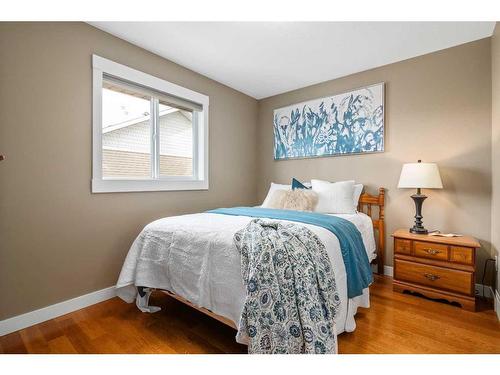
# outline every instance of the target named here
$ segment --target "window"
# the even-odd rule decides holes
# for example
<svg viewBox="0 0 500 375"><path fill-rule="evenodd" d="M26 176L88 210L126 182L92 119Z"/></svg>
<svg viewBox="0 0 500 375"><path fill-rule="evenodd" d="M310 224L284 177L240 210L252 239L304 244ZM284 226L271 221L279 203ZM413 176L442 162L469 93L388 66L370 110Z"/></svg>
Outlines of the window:
<svg viewBox="0 0 500 375"><path fill-rule="evenodd" d="M152 128L151 104L152 96L139 96L133 88L128 89L121 85L110 80L104 79L102 89L102 178L150 178L152 174L152 155L151 138Z"/></svg>
<svg viewBox="0 0 500 375"><path fill-rule="evenodd" d="M208 190L208 97L152 76L94 55L93 60L93 165L92 192L156 191L167 190Z"/></svg>

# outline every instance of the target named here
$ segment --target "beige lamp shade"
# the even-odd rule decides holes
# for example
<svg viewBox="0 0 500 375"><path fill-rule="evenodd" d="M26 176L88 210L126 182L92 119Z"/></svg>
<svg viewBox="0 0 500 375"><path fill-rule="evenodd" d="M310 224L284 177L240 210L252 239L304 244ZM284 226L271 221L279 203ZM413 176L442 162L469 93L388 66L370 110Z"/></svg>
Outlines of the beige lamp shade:
<svg viewBox="0 0 500 375"><path fill-rule="evenodd" d="M417 188L438 189L442 189L443 187L438 167L436 163L408 163L403 165L398 185L398 188Z"/></svg>

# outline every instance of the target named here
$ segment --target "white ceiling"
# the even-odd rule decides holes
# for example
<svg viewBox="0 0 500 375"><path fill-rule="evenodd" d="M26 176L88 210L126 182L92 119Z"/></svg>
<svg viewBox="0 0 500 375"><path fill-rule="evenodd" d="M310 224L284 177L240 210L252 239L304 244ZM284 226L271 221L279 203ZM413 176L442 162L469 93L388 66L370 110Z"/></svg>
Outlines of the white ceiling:
<svg viewBox="0 0 500 375"><path fill-rule="evenodd" d="M259 99L417 56L472 41L491 36L495 22L289 22L90 22L96 27L253 97Z"/></svg>

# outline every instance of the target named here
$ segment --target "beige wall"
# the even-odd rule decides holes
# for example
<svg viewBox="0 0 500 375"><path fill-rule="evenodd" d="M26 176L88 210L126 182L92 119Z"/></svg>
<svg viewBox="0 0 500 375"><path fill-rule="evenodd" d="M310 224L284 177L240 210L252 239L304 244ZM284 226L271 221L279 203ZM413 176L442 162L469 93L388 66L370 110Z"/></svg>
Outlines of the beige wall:
<svg viewBox="0 0 500 375"><path fill-rule="evenodd" d="M0 152L7 155L7 160L0 163L0 284L3 294L0 300L0 320L113 285L132 241L144 225L157 218L221 206L254 204L263 198L271 181L288 182L292 176L305 180L314 177L335 180L353 178L365 184L372 193L379 185L387 188L387 213L388 233L399 227L410 227L414 210L409 191L396 189L401 163L420 159L439 162L445 190L428 192L429 197L424 206L424 221L427 227L469 233L478 237L484 247L480 253L480 262L489 255L492 224L490 219L499 220L498 211L491 215L491 70L490 43L487 39L258 101L83 23L0 23L0 49L4 52L0 61ZM210 191L97 194L90 194L91 164L91 56L92 52L210 96ZM382 81L386 81L386 152L381 154L284 161L273 161L272 109ZM391 265L392 247L390 241L387 263ZM500 49L493 40L494 55ZM494 128L497 146L499 126ZM498 152L493 156L499 164ZM499 194L497 181L494 191Z"/></svg>
<svg viewBox="0 0 500 375"><path fill-rule="evenodd" d="M419 159L438 162L445 190L439 191L424 191L429 196L424 205L424 223L427 228L466 233L476 236L483 246L479 253L479 265L490 255L491 212L491 72L490 39L475 42L297 90L265 99L259 102L259 180L258 193L260 201L264 198L271 181L285 183L294 177L304 180L315 178L334 180L354 179L366 185L369 192L375 193L377 187L385 187L387 191L387 208L386 212L388 248L386 264L392 265L392 244L389 234L399 227L406 228L412 225L414 212L413 200L409 197L414 191L396 188L403 162L413 162ZM386 82L386 151L379 154L331 157L313 159L273 161L273 109L315 98L342 92L382 81Z"/></svg>
<svg viewBox="0 0 500 375"><path fill-rule="evenodd" d="M145 224L160 217L204 210L221 206L253 204L256 193L256 127L257 101L236 91L83 23L0 23L0 149L8 158L0 164L0 285L3 293L0 302L0 320L106 287L115 283L124 258L132 241ZM91 57L93 53L130 66L210 96L210 191L97 194L90 194L91 166Z"/></svg>
<svg viewBox="0 0 500 375"><path fill-rule="evenodd" d="M500 23L497 22L494 34L491 40L492 56L492 208L491 239L493 251L500 256ZM496 287L500 294L500 273L498 271Z"/></svg>

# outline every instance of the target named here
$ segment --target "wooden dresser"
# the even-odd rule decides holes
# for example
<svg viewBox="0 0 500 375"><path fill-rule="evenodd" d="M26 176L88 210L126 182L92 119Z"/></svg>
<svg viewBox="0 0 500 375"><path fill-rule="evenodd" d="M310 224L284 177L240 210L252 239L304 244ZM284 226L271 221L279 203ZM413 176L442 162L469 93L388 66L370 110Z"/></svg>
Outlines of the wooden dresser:
<svg viewBox="0 0 500 375"><path fill-rule="evenodd" d="M394 241L394 269L393 290L401 292L406 290L420 293L431 298L442 299L458 303L465 309L475 311L475 251L481 246L475 238L468 236L450 238L426 235L412 234L406 229L400 229L393 233Z"/></svg>

